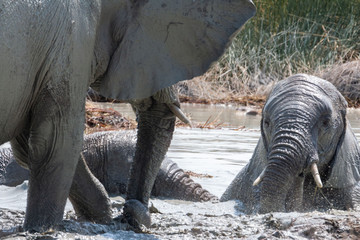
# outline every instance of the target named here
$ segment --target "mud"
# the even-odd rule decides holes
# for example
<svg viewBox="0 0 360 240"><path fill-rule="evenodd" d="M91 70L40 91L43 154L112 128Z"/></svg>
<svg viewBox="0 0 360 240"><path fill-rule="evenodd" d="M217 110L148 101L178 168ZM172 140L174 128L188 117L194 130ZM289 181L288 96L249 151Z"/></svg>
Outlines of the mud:
<svg viewBox="0 0 360 240"><path fill-rule="evenodd" d="M152 226L148 229L143 229L143 233L135 233L125 224L115 221L109 225L102 225L85 222L77 222L74 214L71 210L65 214L65 219L57 229L43 234L23 232L21 225L24 219L24 212L5 209L0 209L0 238L5 239L122 239L282 239L360 239L360 213L353 211L347 211L331 210L326 212L288 213L272 213L261 215L242 215L241 210L241 202L231 201L223 203L194 203L179 201L152 199ZM114 216L119 215L124 201L121 197L112 198L114 212Z"/></svg>
<svg viewBox="0 0 360 240"><path fill-rule="evenodd" d="M85 222L77 222L73 212L68 209L58 230L42 234L33 234L23 231L21 227L24 220L24 212L26 204L26 185L17 188L0 191L0 201L3 196L1 207L5 206L9 209L0 209L0 239L141 239L360 239L360 212L331 210L326 212L289 213L276 213L261 215L243 215L241 203L234 201L219 203L195 203L175 201L160 199L153 199L152 226L143 233L136 233L130 230L126 231L129 227L116 221L110 225L102 225ZM200 183L216 195L220 196L241 168L250 158L258 140L260 133L258 129L250 130L249 126L258 126L259 118L249 117L238 125L244 124L247 128L241 131L194 129L177 129L171 148L168 154L170 158L174 160L183 168L201 175L194 176ZM350 110L348 116L358 138L360 131L359 119L360 115L357 110ZM123 201L122 197L112 198L113 203L114 217L120 214ZM205 177L206 173L213 178ZM240 117L244 115L234 115Z"/></svg>
<svg viewBox="0 0 360 240"><path fill-rule="evenodd" d="M359 213L351 212L331 211L326 213L315 212L305 213L277 213L261 215L252 215L236 216L228 214L218 216L206 214L187 214L185 218L178 214L162 215L157 214L155 218L158 223L153 231L162 239L191 239L195 238L200 239L274 239L278 238L293 239L336 239L340 238L347 239L359 239L360 235Z"/></svg>

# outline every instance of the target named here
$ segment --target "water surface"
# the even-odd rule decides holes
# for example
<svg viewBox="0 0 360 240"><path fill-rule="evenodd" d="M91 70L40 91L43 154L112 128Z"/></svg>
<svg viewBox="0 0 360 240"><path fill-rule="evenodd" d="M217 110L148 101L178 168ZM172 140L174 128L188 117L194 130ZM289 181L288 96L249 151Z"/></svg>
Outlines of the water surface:
<svg viewBox="0 0 360 240"><path fill-rule="evenodd" d="M223 129L176 128L174 135L173 140L167 155L183 169L197 173L210 175L210 178L193 178L211 192L220 197L235 176L251 157L260 136L259 124L261 116L246 115L244 111L237 110L237 108L232 106L228 107L212 105L201 105L185 104L181 107L186 113L191 115L192 120L196 122L204 122L211 118L223 123ZM26 202L27 182L15 188L0 186L0 207L18 210L25 210ZM348 118L358 139L360 138L360 110L348 109ZM107 107L112 108L122 113L126 116L134 118L134 116L130 106L126 104L99 104L98 107ZM243 126L246 127L241 130L233 130ZM67 209L71 209L71 205L67 204Z"/></svg>
<svg viewBox="0 0 360 240"><path fill-rule="evenodd" d="M176 128L172 142L168 152L168 156L184 169L198 173L211 175L213 178L196 178L196 181L200 183L215 195L220 196L225 190L235 176L250 159L260 136L260 126L261 114L255 115L250 115L246 114L247 110L236 106L214 105L188 104L182 104L181 107L184 112L190 116L193 122L198 122L215 121L223 125L222 129ZM360 110L356 109L348 109L347 117L357 138L360 139ZM107 104L100 103L98 107L108 107L123 113L126 117L134 118L134 114L129 104ZM246 128L238 130L242 127Z"/></svg>

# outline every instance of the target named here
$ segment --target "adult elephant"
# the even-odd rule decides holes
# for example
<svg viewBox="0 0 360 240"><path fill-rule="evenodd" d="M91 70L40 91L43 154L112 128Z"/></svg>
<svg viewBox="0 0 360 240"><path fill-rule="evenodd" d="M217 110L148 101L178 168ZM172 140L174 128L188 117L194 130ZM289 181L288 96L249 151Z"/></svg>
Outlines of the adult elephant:
<svg viewBox="0 0 360 240"><path fill-rule="evenodd" d="M157 172L171 139L175 117L169 109L176 100L162 97L170 95L162 91L151 97L156 92L179 81L201 74L222 54L229 41L244 23L256 12L251 0L230 1L226 0L102 0L72 1L68 0L24 1L0 0L0 136L0 144L10 140L16 159L30 170L29 188L24 230L43 231L52 227L62 220L66 199L69 195L78 213L87 219L98 222L109 222L111 218L108 198L100 184L90 174L83 161L78 162L83 137L85 97L89 84L102 95L109 98L132 100L137 111L139 124L137 149L130 181L124 215L131 222L138 221L149 226L148 198ZM82 181L91 181L93 186L85 189L79 187Z"/></svg>
<svg viewBox="0 0 360 240"><path fill-rule="evenodd" d="M271 92L263 109L261 124L261 135L254 153L250 161L239 173L222 196L221 201L232 199L238 199L243 202L248 212L294 211L299 210L324 209L333 207L341 209L358 206L360 202L360 149L356 138L346 117L347 103L343 97L332 84L319 78L307 75L295 75L278 83Z"/></svg>

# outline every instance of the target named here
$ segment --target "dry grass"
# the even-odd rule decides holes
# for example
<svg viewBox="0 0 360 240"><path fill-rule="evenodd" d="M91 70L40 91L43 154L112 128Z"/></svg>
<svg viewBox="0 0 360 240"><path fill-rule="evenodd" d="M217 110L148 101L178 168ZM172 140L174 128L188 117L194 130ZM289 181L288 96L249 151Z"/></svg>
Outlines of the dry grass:
<svg viewBox="0 0 360 240"><path fill-rule="evenodd" d="M216 81L210 81L209 78L216 78L216 73L213 75L209 72L202 76L189 81L185 81L178 84L179 97L181 102L197 103L202 104L229 104L233 103L246 106L262 108L268 95L270 92L274 84L280 80L272 81L267 85L259 85L255 87L248 83L244 83L243 86L238 87L244 90L239 91L235 91L223 85L218 85ZM327 80L333 84L343 95L347 101L349 106L357 108L360 107L360 60L343 63L338 63L324 69L318 69L311 74Z"/></svg>
<svg viewBox="0 0 360 240"><path fill-rule="evenodd" d="M215 81L207 81L211 77L211 73L207 73L200 77L195 78L191 80L180 82L177 86L180 101L188 103L209 104L236 104L245 106L256 107L262 107L268 94L272 88L272 84L265 86L261 86L255 91L245 90L250 87L245 84L243 88L239 87L244 91L237 91L230 89L223 85L219 84Z"/></svg>
<svg viewBox="0 0 360 240"><path fill-rule="evenodd" d="M248 102L240 100L245 96L249 96L253 99L266 97L274 84L279 81L294 74L303 73L315 75L340 64L360 59L360 45L359 41L360 31L360 0L336 0L332 1L314 0L254 0L257 10L257 15L247 23L241 32L235 39L226 53L209 71L202 76L190 81L179 84L181 100L201 103ZM349 89L341 87L340 91L344 91L345 96L352 100L354 95L349 93ZM331 81L335 84L343 84L336 81Z"/></svg>
<svg viewBox="0 0 360 240"><path fill-rule="evenodd" d="M337 87L337 88L343 95L347 100L349 104L349 107L360 107L360 61L352 61L344 64L338 64L316 74L318 76L329 81Z"/></svg>
<svg viewBox="0 0 360 240"><path fill-rule="evenodd" d="M208 174L201 174L190 171L187 171L184 173L192 177L201 178L213 178L213 176Z"/></svg>

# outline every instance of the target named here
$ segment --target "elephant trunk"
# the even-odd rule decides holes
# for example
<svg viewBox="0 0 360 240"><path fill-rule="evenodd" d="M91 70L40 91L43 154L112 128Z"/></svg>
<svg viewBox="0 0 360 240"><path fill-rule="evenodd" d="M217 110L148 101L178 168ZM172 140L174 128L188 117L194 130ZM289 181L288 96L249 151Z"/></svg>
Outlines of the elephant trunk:
<svg viewBox="0 0 360 240"><path fill-rule="evenodd" d="M155 196L162 196L175 198L184 200L189 201L204 202L208 201L215 202L219 201L218 197L212 194L208 191L202 188L202 186L191 179L188 174L183 171L177 164L166 158L162 166L163 171L158 176L155 183L152 193Z"/></svg>
<svg viewBox="0 0 360 240"><path fill-rule="evenodd" d="M151 221L148 206L150 196L154 183L162 162L169 147L172 139L176 118L174 114L168 106L172 102L178 103L176 96L171 87L161 91L149 98L132 102L132 106L136 112L138 124L137 142L136 146L134 159L131 167L127 190L127 200L124 206L124 216L127 222L132 226L137 227L142 224L149 228Z"/></svg>
<svg viewBox="0 0 360 240"><path fill-rule="evenodd" d="M164 119L161 117L157 116L157 112L156 108L163 107L164 106L152 106L153 110L140 113L138 116L138 126L137 141L134 160L132 165L127 192L127 199L136 199L143 203L146 207L150 197L151 190L163 160L170 145L175 125L175 117Z"/></svg>
<svg viewBox="0 0 360 240"><path fill-rule="evenodd" d="M285 211L285 202L287 194L291 186L291 182L292 174L283 162L290 161L289 157L288 160L282 159L273 159L273 161L269 163L265 170L261 187L260 202L260 208L259 212L264 213L274 211Z"/></svg>
<svg viewBox="0 0 360 240"><path fill-rule="evenodd" d="M309 162L317 162L317 154L311 141L309 141L310 137L306 131L297 130L281 127L280 127L273 139L273 142L269 149L268 164L261 177L262 179L262 183L260 193L260 207L259 211L262 213L273 211L288 211L297 210L302 206L303 184L304 180L303 173L304 169L308 166Z"/></svg>

